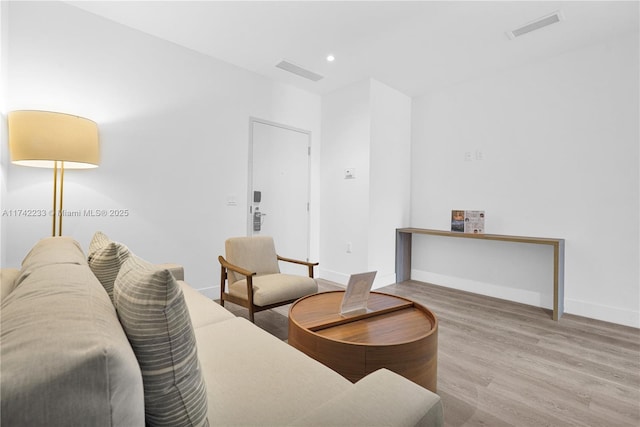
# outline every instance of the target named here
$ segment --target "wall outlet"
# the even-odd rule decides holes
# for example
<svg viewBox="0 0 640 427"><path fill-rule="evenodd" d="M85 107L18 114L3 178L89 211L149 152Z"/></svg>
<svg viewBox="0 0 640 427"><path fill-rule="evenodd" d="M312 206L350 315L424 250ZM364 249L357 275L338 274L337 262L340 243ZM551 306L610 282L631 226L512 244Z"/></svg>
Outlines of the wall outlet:
<svg viewBox="0 0 640 427"><path fill-rule="evenodd" d="M355 179L356 176L356 172L355 168L347 168L345 169L344 170L344 179Z"/></svg>
<svg viewBox="0 0 640 427"><path fill-rule="evenodd" d="M352 253L352 244L351 242L347 242L346 245L346 253Z"/></svg>

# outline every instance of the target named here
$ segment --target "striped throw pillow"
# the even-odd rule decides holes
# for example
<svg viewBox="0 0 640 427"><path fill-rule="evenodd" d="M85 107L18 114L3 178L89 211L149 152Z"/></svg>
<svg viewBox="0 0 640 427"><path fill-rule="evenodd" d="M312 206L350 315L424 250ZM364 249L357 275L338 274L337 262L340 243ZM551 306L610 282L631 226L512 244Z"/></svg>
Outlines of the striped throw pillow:
<svg viewBox="0 0 640 427"><path fill-rule="evenodd" d="M112 242L110 238L101 231L97 231L93 236L91 241L89 245L88 253L89 257L96 251L101 248Z"/></svg>
<svg viewBox="0 0 640 427"><path fill-rule="evenodd" d="M122 267L116 279L114 289L114 303L119 318L138 360L142 373L144 388L146 421L149 426L208 426L206 388L198 360L195 337L190 317L180 287L170 272L145 261L131 254Z"/></svg>
<svg viewBox="0 0 640 427"><path fill-rule="evenodd" d="M113 303L113 293L114 283L121 267L129 256L130 252L126 246L120 243L111 241L107 236L100 232L97 232L91 242L89 249L88 264L94 274L102 284Z"/></svg>

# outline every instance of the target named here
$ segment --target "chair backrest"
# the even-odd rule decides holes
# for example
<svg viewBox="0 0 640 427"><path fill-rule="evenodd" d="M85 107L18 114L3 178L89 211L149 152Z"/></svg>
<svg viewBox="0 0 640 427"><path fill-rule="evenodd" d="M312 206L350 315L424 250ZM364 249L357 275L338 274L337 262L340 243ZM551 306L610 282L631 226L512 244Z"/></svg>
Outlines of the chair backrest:
<svg viewBox="0 0 640 427"><path fill-rule="evenodd" d="M280 273L274 242L272 237L266 236L254 236L252 237L236 237L227 239L225 243L225 257L228 262L237 266L257 273L257 275ZM236 274L232 271L228 271L228 283L231 284L239 280L245 279L244 276Z"/></svg>

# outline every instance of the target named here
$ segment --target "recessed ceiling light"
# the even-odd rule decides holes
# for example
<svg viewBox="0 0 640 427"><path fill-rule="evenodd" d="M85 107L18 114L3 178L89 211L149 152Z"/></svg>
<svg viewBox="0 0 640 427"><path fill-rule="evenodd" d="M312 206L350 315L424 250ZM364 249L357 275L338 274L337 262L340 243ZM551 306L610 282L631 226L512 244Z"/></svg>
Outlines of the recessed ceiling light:
<svg viewBox="0 0 640 427"><path fill-rule="evenodd" d="M336 59L335 58L334 56L330 54L330 56L329 54L326 59L328 62L332 62Z"/></svg>

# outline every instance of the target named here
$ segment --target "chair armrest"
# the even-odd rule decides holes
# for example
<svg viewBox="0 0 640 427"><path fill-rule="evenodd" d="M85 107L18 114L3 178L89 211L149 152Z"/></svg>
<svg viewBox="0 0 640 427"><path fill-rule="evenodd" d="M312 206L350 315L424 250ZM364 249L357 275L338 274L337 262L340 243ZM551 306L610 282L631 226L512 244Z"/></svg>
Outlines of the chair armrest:
<svg viewBox="0 0 640 427"><path fill-rule="evenodd" d="M223 257L219 255L218 259L221 265L221 290L224 294L224 283L227 278L227 270L230 270L239 274L246 276L247 294L247 300L250 306L253 306L253 286L252 279L257 273L245 269L230 263ZM250 319L253 321L253 318Z"/></svg>
<svg viewBox="0 0 640 427"><path fill-rule="evenodd" d="M309 277L314 278L313 267L318 265L319 263L317 262L313 263L306 261L299 260L295 259L287 258L277 255L278 262L279 261L280 261L303 265L307 266L309 271Z"/></svg>
<svg viewBox="0 0 640 427"><path fill-rule="evenodd" d="M278 260L281 261L289 262L308 266L316 266L320 264L317 262L313 263L306 261L299 260L295 259L287 258L277 255Z"/></svg>
<svg viewBox="0 0 640 427"><path fill-rule="evenodd" d="M224 257L220 256L219 255L218 259L222 267L227 268L225 269L231 270L239 274L249 277L256 275L256 273L242 268L233 264L229 263Z"/></svg>

